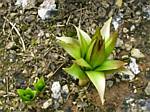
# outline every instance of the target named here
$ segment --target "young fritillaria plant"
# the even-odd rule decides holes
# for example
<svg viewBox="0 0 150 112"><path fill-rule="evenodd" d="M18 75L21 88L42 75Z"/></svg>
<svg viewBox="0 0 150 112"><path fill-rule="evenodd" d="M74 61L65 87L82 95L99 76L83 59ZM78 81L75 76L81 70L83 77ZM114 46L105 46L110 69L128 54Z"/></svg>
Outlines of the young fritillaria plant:
<svg viewBox="0 0 150 112"><path fill-rule="evenodd" d="M102 28L103 29L98 28L92 38L85 32L79 28L75 26L77 33L78 40L70 37L57 37L59 43L69 55L73 57L76 60L73 60L73 64L72 66L68 68L64 68L64 69L66 72L74 77L79 79L79 85L83 85L87 83L89 80L93 83L97 90L99 94L102 104L104 104L105 83L105 75L108 73L112 73L115 71L119 70L123 67L125 63L121 61L117 60L112 60L108 59L109 56L113 50L115 46L118 35L117 31L111 34L110 33L110 26L112 18L109 19L109 20L105 22Z"/></svg>
<svg viewBox="0 0 150 112"><path fill-rule="evenodd" d="M45 82L43 76L39 79L38 80L35 84L34 82L34 86L35 90L32 90L32 89L28 87L25 89L17 89L17 92L19 96L22 100L23 102L28 103L29 103L35 99L36 95L44 90L45 86Z"/></svg>

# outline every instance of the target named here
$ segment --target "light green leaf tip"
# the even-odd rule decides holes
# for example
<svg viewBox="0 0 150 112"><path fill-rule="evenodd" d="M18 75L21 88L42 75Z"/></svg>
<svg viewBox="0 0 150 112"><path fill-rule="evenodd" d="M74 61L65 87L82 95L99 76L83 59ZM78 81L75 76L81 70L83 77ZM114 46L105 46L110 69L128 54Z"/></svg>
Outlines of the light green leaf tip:
<svg viewBox="0 0 150 112"><path fill-rule="evenodd" d="M112 19L112 17L109 17L111 18L107 20L104 24L101 30L101 33L102 37L105 41L105 42L109 39L110 35L110 26Z"/></svg>
<svg viewBox="0 0 150 112"><path fill-rule="evenodd" d="M105 76L103 72L90 71L86 71L86 75L87 74L89 78L92 82L96 88L99 94L102 104L103 105L105 100L104 100L105 86Z"/></svg>
<svg viewBox="0 0 150 112"><path fill-rule="evenodd" d="M88 47L91 41L91 39L89 35L85 32L79 28L75 26L74 27L76 28L77 34L78 39L80 44L82 57L84 57L86 53Z"/></svg>
<svg viewBox="0 0 150 112"><path fill-rule="evenodd" d="M36 91L41 92L44 90L45 86L45 83L43 75L39 80L38 78L38 80L34 85L35 90L36 88Z"/></svg>

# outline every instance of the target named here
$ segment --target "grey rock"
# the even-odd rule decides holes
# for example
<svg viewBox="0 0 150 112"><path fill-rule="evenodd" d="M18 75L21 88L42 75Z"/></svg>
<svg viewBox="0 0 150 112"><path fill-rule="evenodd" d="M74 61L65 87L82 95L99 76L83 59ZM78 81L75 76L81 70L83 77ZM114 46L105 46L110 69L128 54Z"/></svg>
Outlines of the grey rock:
<svg viewBox="0 0 150 112"><path fill-rule="evenodd" d="M106 83L106 84L108 87L112 87L114 82L112 80L108 80Z"/></svg>
<svg viewBox="0 0 150 112"><path fill-rule="evenodd" d="M42 4L40 6L38 10L38 14L41 18L41 19L45 20L46 19L51 17L49 16L52 16L54 12L58 11L57 10L56 7L55 0L44 0Z"/></svg>
<svg viewBox="0 0 150 112"><path fill-rule="evenodd" d="M15 5L20 6L21 6L25 9L30 9L34 7L35 7L35 1L37 0L17 0L15 4Z"/></svg>

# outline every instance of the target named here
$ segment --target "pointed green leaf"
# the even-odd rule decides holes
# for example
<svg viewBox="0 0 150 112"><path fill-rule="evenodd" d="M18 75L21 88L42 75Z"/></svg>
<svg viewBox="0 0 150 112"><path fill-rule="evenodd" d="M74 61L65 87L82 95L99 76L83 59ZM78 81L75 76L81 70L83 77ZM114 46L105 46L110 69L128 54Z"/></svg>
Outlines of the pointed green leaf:
<svg viewBox="0 0 150 112"><path fill-rule="evenodd" d="M68 68L64 68L64 71L76 78L81 79L82 80L83 78L83 80L86 79L87 79L87 77L85 73L84 74L84 70L83 72L82 70L78 65L74 63L71 67Z"/></svg>
<svg viewBox="0 0 150 112"><path fill-rule="evenodd" d="M86 71L86 75L87 74L89 78L92 82L96 88L99 94L102 104L104 104L104 100L105 86L105 76L103 72L90 71Z"/></svg>
<svg viewBox="0 0 150 112"><path fill-rule="evenodd" d="M89 46L86 54L86 58L87 62L90 62L91 57L93 48L94 48L96 41L98 41L99 39L100 42L103 41L100 33L100 29L99 26L96 30L95 34L93 35L92 40ZM96 50L93 52L98 52Z"/></svg>
<svg viewBox="0 0 150 112"><path fill-rule="evenodd" d="M34 84L34 88L35 88L37 92L42 92L44 90L45 86L45 83L43 75L39 80L38 78L38 81Z"/></svg>
<svg viewBox="0 0 150 112"><path fill-rule="evenodd" d="M95 44L96 40L97 39L93 40L89 46L86 54L86 58L87 62L90 62L91 57L93 48Z"/></svg>
<svg viewBox="0 0 150 112"><path fill-rule="evenodd" d="M118 69L124 66L126 64L122 61L116 60L106 60L104 63L94 70L97 71L102 71L111 70Z"/></svg>
<svg viewBox="0 0 150 112"><path fill-rule="evenodd" d="M59 41L60 46L62 46L66 52L70 55L75 59L77 59L81 58L81 53L80 46L78 40L68 37L57 37L57 39L61 41Z"/></svg>
<svg viewBox="0 0 150 112"><path fill-rule="evenodd" d="M91 65L90 65L82 58L75 60L74 62L78 65L82 67L92 68Z"/></svg>
<svg viewBox="0 0 150 112"><path fill-rule="evenodd" d="M81 50L82 57L84 57L86 53L86 51L87 50L89 43L90 45L91 39L88 34L79 28L75 26L74 26L76 29L79 42L80 42Z"/></svg>
<svg viewBox="0 0 150 112"><path fill-rule="evenodd" d="M24 89L26 90L22 89L17 89L17 92L19 96L22 100L23 101L28 103L28 102L32 101L35 97L37 92L29 88Z"/></svg>
<svg viewBox="0 0 150 112"><path fill-rule="evenodd" d="M93 68L98 67L96 66L100 66L101 62L102 64L105 58L105 53L104 55L105 51L105 46L104 41L98 39L95 44L92 51L90 63Z"/></svg>
<svg viewBox="0 0 150 112"><path fill-rule="evenodd" d="M112 16L110 19L105 22L101 30L101 34L103 39L105 40L106 43L108 39L109 39L110 35L110 25L112 20Z"/></svg>
<svg viewBox="0 0 150 112"><path fill-rule="evenodd" d="M92 41L96 39L98 39L102 40L102 37L100 32L100 28L98 27L97 26L95 33L92 38Z"/></svg>
<svg viewBox="0 0 150 112"><path fill-rule="evenodd" d="M105 44L105 57L107 58L113 50L116 44L117 39L118 35L118 32L114 32Z"/></svg>
<svg viewBox="0 0 150 112"><path fill-rule="evenodd" d="M70 44L74 44L72 43L79 45L79 41L76 39L69 37L56 37L56 39L57 39L64 42Z"/></svg>

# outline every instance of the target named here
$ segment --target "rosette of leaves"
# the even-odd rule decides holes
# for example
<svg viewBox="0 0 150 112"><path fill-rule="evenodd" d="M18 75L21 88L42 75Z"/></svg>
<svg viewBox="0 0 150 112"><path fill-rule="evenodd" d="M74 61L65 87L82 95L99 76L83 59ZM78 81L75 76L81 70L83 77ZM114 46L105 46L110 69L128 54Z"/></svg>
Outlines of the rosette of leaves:
<svg viewBox="0 0 150 112"><path fill-rule="evenodd" d="M32 88L27 88L25 89L17 89L17 92L19 96L22 100L23 102L28 103L32 101L33 101L36 96L37 91L30 89Z"/></svg>
<svg viewBox="0 0 150 112"><path fill-rule="evenodd" d="M72 66L68 68L64 68L64 69L66 72L74 77L79 79L79 85L83 85L87 83L89 80L93 83L97 90L99 94L102 104L104 104L105 83L105 78L107 74L108 73L112 73L115 71L119 70L123 67L125 63L121 61L117 60L112 60L108 59L109 56L113 50L115 46L117 40L118 34L117 32L110 34L110 26L112 18L110 18L110 19L106 21L101 29L99 28L98 27L92 38L85 32L79 28L75 26L77 33L77 39L69 37L57 37L59 43L64 49L68 54L74 58Z"/></svg>

